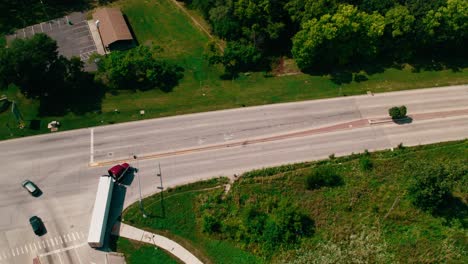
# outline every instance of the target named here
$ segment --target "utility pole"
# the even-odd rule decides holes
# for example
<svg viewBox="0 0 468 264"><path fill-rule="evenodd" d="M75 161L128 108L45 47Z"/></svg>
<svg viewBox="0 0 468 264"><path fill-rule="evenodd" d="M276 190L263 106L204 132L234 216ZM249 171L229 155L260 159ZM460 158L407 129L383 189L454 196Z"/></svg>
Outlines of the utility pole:
<svg viewBox="0 0 468 264"><path fill-rule="evenodd" d="M165 217L165 207L164 205L163 184L162 176L160 163L158 163L158 165L159 173L155 174L160 178L160 185L161 186L157 187L160 191L161 201L162 217Z"/></svg>
<svg viewBox="0 0 468 264"><path fill-rule="evenodd" d="M142 213L143 218L145 218L147 217L144 211L142 200L141 187L140 177L137 168L137 170L134 171L137 176L138 180L139 192L139 201L140 209ZM139 163L136 155L133 155L133 157L137 162L137 166L139 166Z"/></svg>

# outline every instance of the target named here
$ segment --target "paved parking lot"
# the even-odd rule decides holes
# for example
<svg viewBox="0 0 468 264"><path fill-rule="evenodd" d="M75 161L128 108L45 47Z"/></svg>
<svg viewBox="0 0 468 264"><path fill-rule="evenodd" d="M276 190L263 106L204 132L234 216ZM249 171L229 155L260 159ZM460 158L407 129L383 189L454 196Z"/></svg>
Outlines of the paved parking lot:
<svg viewBox="0 0 468 264"><path fill-rule="evenodd" d="M86 70L94 70L96 66L93 64L86 63L90 55L96 52L97 49L93 39L84 13L76 12L62 18L56 19L50 21L44 22L21 29L17 30L14 34L7 36L7 40L10 41L16 38L27 38L39 33L44 33L56 40L58 45L60 54L68 58L75 56L80 57L86 64Z"/></svg>

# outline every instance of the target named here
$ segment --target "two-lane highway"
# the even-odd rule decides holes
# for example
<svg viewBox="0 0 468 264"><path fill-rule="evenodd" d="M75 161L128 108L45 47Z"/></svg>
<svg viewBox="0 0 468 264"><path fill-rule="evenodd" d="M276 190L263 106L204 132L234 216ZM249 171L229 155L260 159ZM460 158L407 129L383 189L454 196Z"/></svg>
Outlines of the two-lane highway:
<svg viewBox="0 0 468 264"><path fill-rule="evenodd" d="M331 154L342 155L367 149L372 150L391 148L402 142L406 145L413 145L468 138L468 115L464 113L442 117L432 114L426 119L415 118L421 113L435 113L468 109L468 86L459 86L370 95L355 96L303 102L270 105L178 116L77 130L0 142L0 164L2 168L0 190L0 263L29 263L34 255L49 259L49 263L103 263L104 256L88 247L85 242L99 176L105 173L108 167L105 162L129 159L131 164L140 169L142 192L145 196L158 191L157 164L161 164L164 186L166 187L222 175L231 175L255 168L324 158ZM399 125L392 123L371 125L361 120L386 117L388 108L397 105L407 105L410 114L416 114L412 123ZM44 221L49 232L42 237L35 237L27 220L32 215L39 215ZM33 198L19 185L23 179L31 179L45 192L40 198ZM126 192L125 205L137 201L139 194L136 178ZM132 160L133 154L142 158L136 161Z"/></svg>

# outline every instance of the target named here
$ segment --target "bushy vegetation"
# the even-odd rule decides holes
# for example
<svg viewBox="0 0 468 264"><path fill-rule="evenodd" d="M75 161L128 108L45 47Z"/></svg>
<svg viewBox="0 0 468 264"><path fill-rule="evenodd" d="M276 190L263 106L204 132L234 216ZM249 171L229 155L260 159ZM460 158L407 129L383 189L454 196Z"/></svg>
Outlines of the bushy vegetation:
<svg viewBox="0 0 468 264"><path fill-rule="evenodd" d="M411 183L408 189L408 193L411 199L412 203L420 209L434 213L443 206L451 199L454 186L462 182L466 183L468 176L468 167L464 164L459 164L451 162L447 165L428 162L424 162L415 166L411 166L408 170L408 175L411 179Z"/></svg>
<svg viewBox="0 0 468 264"><path fill-rule="evenodd" d="M183 77L183 68L179 66L169 63L167 61L156 58L161 51L159 47L155 46L150 48L146 46L138 46L127 51L115 51L105 56L95 56L99 60L98 67L98 72L97 77L107 84L112 89L124 89L135 90L139 89L144 90L155 88L159 88L164 91L169 91L178 84L179 80Z"/></svg>
<svg viewBox="0 0 468 264"><path fill-rule="evenodd" d="M222 188L201 190L200 184L195 192L189 188L174 189L167 200L167 217L142 218L137 204L131 206L124 214L125 219L140 227L155 229L167 235L186 242L182 237L192 241L191 247L207 253L206 261L229 263L348 263L352 260L361 263L464 263L468 258L466 247L466 232L468 215L467 196L468 168L468 140L424 146L403 148L393 151L359 154L311 163L293 164L249 172L239 178L227 194ZM309 191L304 184L313 171L317 171L320 167L331 168L342 177L345 184L331 188L321 188ZM435 211L422 210L414 199L413 187L425 195L435 191L435 196L444 198ZM159 195L144 200L145 212L157 212L160 204L156 203ZM366 157L373 163L372 170L364 170L361 163ZM240 252L261 257L256 259L240 257ZM214 251L212 245L226 244ZM442 174L443 184L439 187L439 178Z"/></svg>
<svg viewBox="0 0 468 264"><path fill-rule="evenodd" d="M226 200L220 198L214 199L208 196L200 196L200 212L202 215L203 231L221 238L233 240L252 250L264 256L268 256L272 254L279 248L287 248L292 246L296 243L303 237L307 237L312 235L314 231L314 224L313 220L301 211L296 204L290 201L286 198L270 199L265 200L261 199L252 199L253 197L238 201Z"/></svg>
<svg viewBox="0 0 468 264"><path fill-rule="evenodd" d="M465 46L467 39L468 25L466 21L468 6L466 0L439 0L435 1L397 0L364 0L360 1L344 0L262 0L258 1L240 0L184 0L190 7L199 9L212 26L214 32L221 38L234 43L242 43L243 50L257 50L263 59L273 55L292 53L300 68L307 71L314 70L324 71L334 70L338 66L357 66L375 61L408 62L427 57L443 61L447 58L458 56L467 57ZM233 54L228 44L225 54L226 58L218 60L233 71L230 59ZM242 53L237 53L235 61L243 61ZM238 72L246 69L237 67ZM250 64L251 68L259 65Z"/></svg>
<svg viewBox="0 0 468 264"><path fill-rule="evenodd" d="M398 107L394 106L396 107L393 107L388 110L389 114L392 119L400 119L406 117L407 113L407 109L406 106L402 106Z"/></svg>
<svg viewBox="0 0 468 264"><path fill-rule="evenodd" d="M328 187L332 187L337 186L343 184L343 181L340 175L336 172L334 168L330 166L322 166L317 168L312 169L311 173L306 177L306 187L308 190L312 190L327 186Z"/></svg>

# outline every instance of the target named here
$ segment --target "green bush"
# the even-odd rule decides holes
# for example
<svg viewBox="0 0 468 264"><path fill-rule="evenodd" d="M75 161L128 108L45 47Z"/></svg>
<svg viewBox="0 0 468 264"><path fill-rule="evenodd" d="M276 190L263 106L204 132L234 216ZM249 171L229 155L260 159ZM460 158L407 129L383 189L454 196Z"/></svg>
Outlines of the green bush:
<svg viewBox="0 0 468 264"><path fill-rule="evenodd" d="M451 185L449 179L449 172L442 166L429 163L424 163L422 164L418 164L417 168L411 168L410 177L412 177L408 190L409 196L413 204L419 208L425 211L433 212L441 206L451 195Z"/></svg>
<svg viewBox="0 0 468 264"><path fill-rule="evenodd" d="M204 214L202 218L202 231L209 234L216 233L218 233L219 232L221 228L221 224L218 218L212 215L208 214Z"/></svg>
<svg viewBox="0 0 468 264"><path fill-rule="evenodd" d="M311 174L307 176L306 181L306 188L309 190L319 189L319 188L327 186L330 187L342 185L343 181L340 175L336 173L336 172L333 167L327 166L323 167L320 167L312 170Z"/></svg>
<svg viewBox="0 0 468 264"><path fill-rule="evenodd" d="M371 160L368 156L363 156L362 158L361 156L359 163L360 163L360 167L362 171L370 171L373 167L373 162Z"/></svg>
<svg viewBox="0 0 468 264"><path fill-rule="evenodd" d="M389 114L392 119L400 119L406 117L407 111L407 110L406 106L402 106L398 107L393 107L389 109Z"/></svg>

